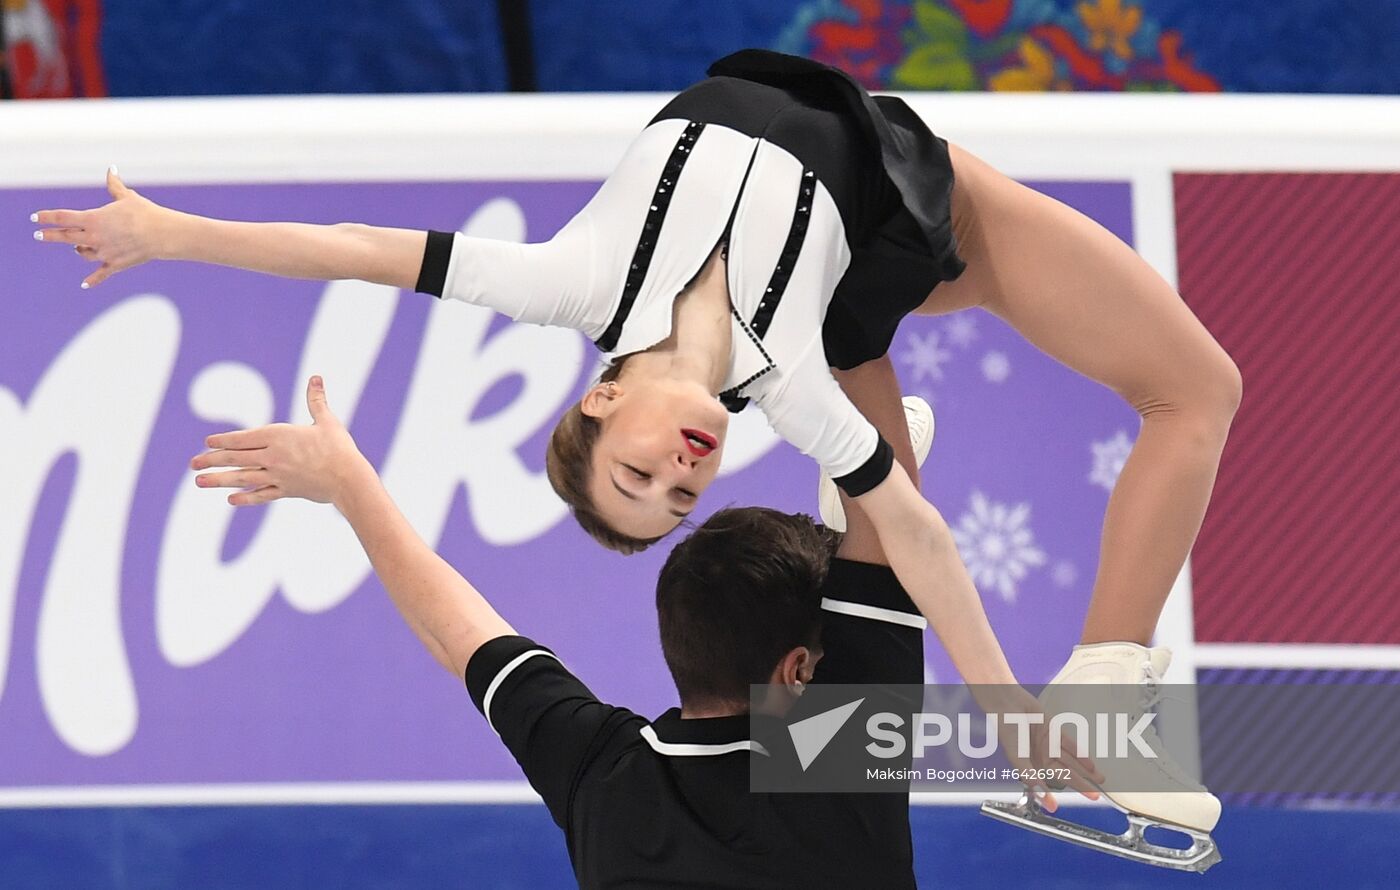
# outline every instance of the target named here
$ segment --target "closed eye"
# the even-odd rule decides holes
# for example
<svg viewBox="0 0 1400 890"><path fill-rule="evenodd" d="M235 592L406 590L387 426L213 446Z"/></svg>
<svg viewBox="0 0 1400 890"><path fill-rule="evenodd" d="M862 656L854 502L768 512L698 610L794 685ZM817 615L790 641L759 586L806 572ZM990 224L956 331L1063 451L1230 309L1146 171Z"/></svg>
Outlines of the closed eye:
<svg viewBox="0 0 1400 890"><path fill-rule="evenodd" d="M651 474L643 471L633 466L625 464L621 465L638 479L643 481L651 479Z"/></svg>
<svg viewBox="0 0 1400 890"><path fill-rule="evenodd" d="M679 501L689 504L693 504L698 497L695 493L680 487L676 487L671 490L671 494ZM683 519L689 516L693 509L693 505L690 510L671 510L672 515Z"/></svg>

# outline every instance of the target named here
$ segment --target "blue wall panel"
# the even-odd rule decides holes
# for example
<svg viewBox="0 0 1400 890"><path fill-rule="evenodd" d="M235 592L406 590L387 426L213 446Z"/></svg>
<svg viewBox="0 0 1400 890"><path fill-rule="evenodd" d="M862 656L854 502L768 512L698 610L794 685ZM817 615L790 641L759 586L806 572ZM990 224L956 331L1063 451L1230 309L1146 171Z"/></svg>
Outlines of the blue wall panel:
<svg viewBox="0 0 1400 890"><path fill-rule="evenodd" d="M297 0L276 3L239 0L212 3L195 0L139 0L135 2L106 2L103 9L102 53L112 96L488 91L505 89L505 70L494 0L396 0L392 3L351 0L328 4Z"/></svg>

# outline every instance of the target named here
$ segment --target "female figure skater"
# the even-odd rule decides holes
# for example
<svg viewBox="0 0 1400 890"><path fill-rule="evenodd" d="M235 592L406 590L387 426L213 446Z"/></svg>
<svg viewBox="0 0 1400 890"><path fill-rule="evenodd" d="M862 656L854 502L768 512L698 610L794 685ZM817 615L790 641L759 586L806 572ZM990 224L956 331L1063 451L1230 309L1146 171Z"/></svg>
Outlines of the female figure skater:
<svg viewBox="0 0 1400 890"><path fill-rule="evenodd" d="M761 51L743 51L714 64L710 78L676 96L641 134L590 203L549 242L529 245L360 225L249 224L203 219L157 207L108 174L114 202L96 210L40 212L41 239L69 244L101 266L83 286L152 258L189 259L302 278L357 278L490 306L521 321L571 327L584 332L613 360L607 372L562 419L549 445L549 479L586 530L611 549L634 553L673 530L716 475L730 409L753 400L781 436L815 459L871 521L891 564L969 684L1014 683L944 521L903 472L892 472L891 449L843 393L830 369L853 369L884 356L901 317L984 306L1055 358L1122 394L1143 416L1142 430L1107 507L1099 571L1081 642L1055 681L1156 683L1169 655L1147 647L1167 595L1199 528L1240 391L1238 370L1165 281L1123 243L1079 213L1010 180L968 153L935 137L902 101L871 98L845 74L813 62ZM1184 794L1108 795L1128 810L1202 833L1213 828L1220 805L1197 785ZM266 472L227 450L203 464L245 467L214 481L248 489L230 497L234 504L263 503L281 496Z"/></svg>

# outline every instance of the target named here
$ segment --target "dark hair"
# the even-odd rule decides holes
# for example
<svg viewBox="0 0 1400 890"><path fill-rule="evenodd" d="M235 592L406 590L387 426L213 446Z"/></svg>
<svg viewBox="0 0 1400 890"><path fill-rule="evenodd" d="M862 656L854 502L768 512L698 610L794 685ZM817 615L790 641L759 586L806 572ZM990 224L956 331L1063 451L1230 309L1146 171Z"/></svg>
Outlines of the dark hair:
<svg viewBox="0 0 1400 890"><path fill-rule="evenodd" d="M673 548L659 575L656 596L662 650L683 704L748 704L751 684L767 684L775 666L786 653L799 646L817 646L820 629L820 591L826 577L832 544L810 518L756 506L720 510Z"/></svg>
<svg viewBox="0 0 1400 890"><path fill-rule="evenodd" d="M588 489L592 471L592 453L601 430L600 421L583 413L579 402L574 402L556 424L546 451L546 472L552 488L567 505L581 528L606 548L628 555L642 551L665 536L642 538L627 535L611 527L596 510ZM626 357L607 367L598 382L609 382L617 379Z"/></svg>

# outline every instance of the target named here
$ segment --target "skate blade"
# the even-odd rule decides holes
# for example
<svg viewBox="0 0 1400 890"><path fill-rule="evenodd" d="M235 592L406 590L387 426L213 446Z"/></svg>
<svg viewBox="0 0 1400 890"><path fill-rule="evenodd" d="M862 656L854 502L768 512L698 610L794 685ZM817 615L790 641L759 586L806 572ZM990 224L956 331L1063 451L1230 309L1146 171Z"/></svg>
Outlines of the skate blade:
<svg viewBox="0 0 1400 890"><path fill-rule="evenodd" d="M1202 873L1222 859L1215 842L1208 834L1179 826L1154 821L1127 813L1129 825L1123 834L1115 835L1055 817L1046 812L1029 797L1024 795L1016 804L999 801L985 801L981 808L982 813L993 818L1037 833L1138 862L1172 869ZM1191 847L1184 849L1165 847L1146 841L1143 831L1152 825L1186 834L1192 841Z"/></svg>

